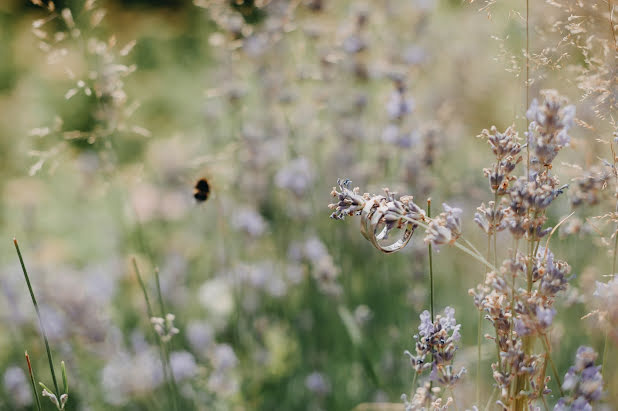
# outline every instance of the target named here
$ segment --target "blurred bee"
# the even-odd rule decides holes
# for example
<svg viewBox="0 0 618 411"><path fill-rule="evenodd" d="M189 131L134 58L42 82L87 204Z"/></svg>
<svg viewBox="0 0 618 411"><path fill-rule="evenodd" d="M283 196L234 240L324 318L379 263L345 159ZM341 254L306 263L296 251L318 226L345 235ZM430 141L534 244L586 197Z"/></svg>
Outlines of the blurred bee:
<svg viewBox="0 0 618 411"><path fill-rule="evenodd" d="M211 192L211 188L209 183L206 178L200 178L195 184L194 189L194 193L193 195L196 201L200 203L206 201L209 197Z"/></svg>

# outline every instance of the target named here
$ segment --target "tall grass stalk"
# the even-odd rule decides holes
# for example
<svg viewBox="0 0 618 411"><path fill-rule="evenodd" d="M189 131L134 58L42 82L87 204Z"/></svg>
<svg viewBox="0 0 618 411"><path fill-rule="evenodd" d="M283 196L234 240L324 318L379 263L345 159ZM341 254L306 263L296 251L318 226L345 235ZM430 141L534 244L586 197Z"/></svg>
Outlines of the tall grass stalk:
<svg viewBox="0 0 618 411"><path fill-rule="evenodd" d="M27 363L29 375L29 377L31 384L33 395L36 401L37 409L39 411L41 411L41 405L40 400L36 386L34 374L28 352L26 350L25 353L25 358Z"/></svg>
<svg viewBox="0 0 618 411"><path fill-rule="evenodd" d="M53 359L47 336L40 312L38 304L32 288L28 273L16 238L13 239L15 248L19 258L21 266L28 289L37 315L47 354L51 376L54 386L56 397L60 400L60 390L59 390L54 367Z"/></svg>

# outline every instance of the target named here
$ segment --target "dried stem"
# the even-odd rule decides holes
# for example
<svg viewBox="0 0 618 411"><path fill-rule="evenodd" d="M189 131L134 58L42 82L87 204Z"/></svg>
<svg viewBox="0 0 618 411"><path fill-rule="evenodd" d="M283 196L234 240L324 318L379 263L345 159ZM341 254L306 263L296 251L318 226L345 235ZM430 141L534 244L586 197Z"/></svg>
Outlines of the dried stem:
<svg viewBox="0 0 618 411"><path fill-rule="evenodd" d="M430 306L431 318L432 324L434 321L434 290L433 275L432 252L432 247L431 242L428 243L429 265L430 291ZM427 199L427 215L430 219L431 215L431 199Z"/></svg>

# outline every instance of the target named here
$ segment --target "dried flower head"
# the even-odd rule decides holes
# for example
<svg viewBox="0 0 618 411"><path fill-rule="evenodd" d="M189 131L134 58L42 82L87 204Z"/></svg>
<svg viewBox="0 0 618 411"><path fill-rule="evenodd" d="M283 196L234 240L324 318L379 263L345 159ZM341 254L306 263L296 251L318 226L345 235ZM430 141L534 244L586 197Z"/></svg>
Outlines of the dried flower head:
<svg viewBox="0 0 618 411"><path fill-rule="evenodd" d="M550 166L559 151L570 143L569 129L573 126L575 115L575 105L567 105L567 100L561 96L554 90L546 90L541 93L545 99L543 103L539 104L538 100L534 99L526 113L527 117L531 121L527 135L529 144L541 166Z"/></svg>
<svg viewBox="0 0 618 411"><path fill-rule="evenodd" d="M452 245L461 235L461 219L462 209L451 207L444 203L442 205L445 211L431 221L426 233L425 242L437 245L447 244Z"/></svg>

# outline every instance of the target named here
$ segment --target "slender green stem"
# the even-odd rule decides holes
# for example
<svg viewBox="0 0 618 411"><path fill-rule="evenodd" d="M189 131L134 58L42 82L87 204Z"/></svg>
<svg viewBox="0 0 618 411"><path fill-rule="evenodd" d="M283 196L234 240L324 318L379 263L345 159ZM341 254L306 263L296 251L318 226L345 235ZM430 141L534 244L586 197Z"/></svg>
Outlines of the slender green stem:
<svg viewBox="0 0 618 411"><path fill-rule="evenodd" d="M482 347L482 330L483 312L479 307L479 315L477 329L477 365L476 388L476 402L478 406L480 406L481 394L481 374L482 366L481 368ZM487 259L489 260L491 253L491 239L492 235L490 232L487 237ZM485 266L485 273L484 277L483 284L484 285L487 278L488 270ZM499 358L499 350L497 354Z"/></svg>
<svg viewBox="0 0 618 411"><path fill-rule="evenodd" d="M484 409L484 411L486 411L488 410L492 400L497 391L497 386L495 386L492 392L489 397L486 405Z"/></svg>
<svg viewBox="0 0 618 411"><path fill-rule="evenodd" d="M604 377L606 383L610 380L605 376L606 364L608 359L609 345L609 328L608 326L605 332L603 354L602 365L601 369L601 373ZM612 276L616 276L616 266L618 250L618 229L614 234L615 240L613 257L612 270ZM618 203L617 208L618 210Z"/></svg>
<svg viewBox="0 0 618 411"><path fill-rule="evenodd" d="M160 283L159 269L156 266L154 270L155 275L155 279L157 291L158 300L161 312L161 316L164 317L166 313L164 302L162 295Z"/></svg>
<svg viewBox="0 0 618 411"><path fill-rule="evenodd" d="M547 335L543 335L541 339L544 345L546 352L547 357L558 386L559 391L562 397L563 395L564 397L564 393L562 389L562 383L558 372L554 362L551 356L551 351L548 339L547 340Z"/></svg>
<svg viewBox="0 0 618 411"><path fill-rule="evenodd" d="M20 249L16 237L13 240L20 262L27 286L29 290L30 294L38 319L40 327L43 337L46 349L52 380L54 385L55 393L58 399L60 398L60 391L58 387L53 362L52 354L50 349L48 340L42 319L37 301L35 297Z"/></svg>
<svg viewBox="0 0 618 411"><path fill-rule="evenodd" d="M41 411L41 405L40 400L37 389L36 390L35 378L28 353L26 350L25 355L25 356L27 363L29 375L33 393L33 395L35 398L37 406L38 411Z"/></svg>
<svg viewBox="0 0 618 411"><path fill-rule="evenodd" d="M149 297L146 289L145 284L140 273L135 257L133 257L132 260L137 279L142 290L146 304L147 312L149 321L154 315L153 316L152 306L151 306Z"/></svg>
<svg viewBox="0 0 618 411"><path fill-rule="evenodd" d="M175 386L175 381L170 377L171 369L171 365L169 360L169 356L159 335L155 335L159 346L159 353L162 365L164 379L168 384L168 389L170 393L169 401L170 401L174 410L177 410ZM137 264L135 257L133 257L132 261L135 272L146 303L146 306L149 323L154 316L152 308L146 287ZM158 270L154 271L158 273Z"/></svg>
<svg viewBox="0 0 618 411"><path fill-rule="evenodd" d="M483 255L482 254L472 243L462 236L460 236L460 239L465 242L466 245L477 254L479 255Z"/></svg>
<svg viewBox="0 0 618 411"><path fill-rule="evenodd" d="M430 290L430 304L431 318L432 324L434 321L434 286L433 275L432 252L432 246L430 241L428 244L429 264L429 268ZM427 199L427 216L431 218L431 199Z"/></svg>
<svg viewBox="0 0 618 411"><path fill-rule="evenodd" d="M454 246L484 264L491 270L495 270L495 265L494 267L491 263L487 262L484 257L480 256L461 244L457 242L456 242L452 244Z"/></svg>
<svg viewBox="0 0 618 411"><path fill-rule="evenodd" d="M479 309L478 325L477 330L477 365L476 388L476 403L480 405L481 389L481 358L482 352L481 348L482 336L482 328L483 312Z"/></svg>
<svg viewBox="0 0 618 411"><path fill-rule="evenodd" d="M451 397L453 401L453 405L454 405L456 411L459 411L459 408L455 399L455 395L452 387L450 387L449 390L451 394Z"/></svg>
<svg viewBox="0 0 618 411"><path fill-rule="evenodd" d="M608 359L609 345L609 332L608 329L605 333L604 342L603 357L601 370L601 374L604 379L606 385L609 381L605 373L607 360Z"/></svg>
<svg viewBox="0 0 618 411"><path fill-rule="evenodd" d="M456 241L452 245L458 248L467 254L471 256L488 267L491 270L495 270L495 266L490 263L479 253L472 250L468 248L462 244ZM423 222L406 216L401 216L401 219L415 224L427 230L429 226Z"/></svg>

